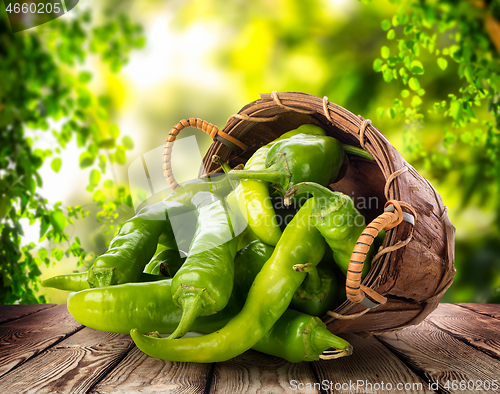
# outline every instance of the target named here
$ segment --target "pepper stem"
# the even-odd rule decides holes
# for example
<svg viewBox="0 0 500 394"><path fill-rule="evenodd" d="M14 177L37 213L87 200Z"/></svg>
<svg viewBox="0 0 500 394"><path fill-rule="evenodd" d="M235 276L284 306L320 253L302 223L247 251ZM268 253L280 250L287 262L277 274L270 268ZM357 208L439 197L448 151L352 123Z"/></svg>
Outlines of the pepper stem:
<svg viewBox="0 0 500 394"><path fill-rule="evenodd" d="M308 272L312 270L316 267L309 263L305 263L307 264L296 264L292 267L295 271L300 272Z"/></svg>
<svg viewBox="0 0 500 394"><path fill-rule="evenodd" d="M318 271L317 266L313 269L308 272L306 277L300 287L303 291L309 294L315 294L321 292L322 284L322 279Z"/></svg>
<svg viewBox="0 0 500 394"><path fill-rule="evenodd" d="M106 267L100 268L92 267L87 273L87 279L88 283L91 288L104 287L119 284L115 267Z"/></svg>
<svg viewBox="0 0 500 394"><path fill-rule="evenodd" d="M307 273L306 277L296 292L296 296L301 299L312 301L317 301L322 302L329 293L334 285L335 286L332 282L332 277L328 273L321 269L315 268Z"/></svg>
<svg viewBox="0 0 500 394"><path fill-rule="evenodd" d="M321 326L317 326L314 330L311 331L310 336L311 345L315 352L320 353L320 359L326 360L352 355L353 349L349 342L333 334L325 327Z"/></svg>
<svg viewBox="0 0 500 394"><path fill-rule="evenodd" d="M180 301L182 308L182 316L180 321L176 329L167 339L175 339L183 336L187 333L197 317L201 315L203 311L204 306L204 302L201 292L196 292L185 295Z"/></svg>
<svg viewBox="0 0 500 394"><path fill-rule="evenodd" d="M286 160L285 154L277 154L275 160L274 158L271 166L264 170L231 170L230 174L238 177L241 179L253 179L268 182L274 185L284 194L288 188L289 182L291 177Z"/></svg>
<svg viewBox="0 0 500 394"><path fill-rule="evenodd" d="M372 155L363 149L350 145L346 144L342 144L343 149L346 153L355 155L369 160L374 161L374 159Z"/></svg>
<svg viewBox="0 0 500 394"><path fill-rule="evenodd" d="M329 198L332 192L333 191L319 184L311 182L302 182L293 186L285 192L284 201L285 205L290 205L290 200L294 197L301 194L310 193L317 197L324 197Z"/></svg>
<svg viewBox="0 0 500 394"><path fill-rule="evenodd" d="M232 186L234 188L236 187L238 182L233 178L235 177L230 177L229 174L232 170L228 163L224 162L218 155L213 155L212 158L212 162L218 164L224 172L227 175Z"/></svg>
<svg viewBox="0 0 500 394"><path fill-rule="evenodd" d="M288 206L291 204L291 199L299 194L309 193L313 196L315 200L312 211L312 216L323 217L334 211L338 211L347 200L348 197L339 192L335 192L319 184L312 182L302 182L291 187L286 193L284 197L284 204Z"/></svg>

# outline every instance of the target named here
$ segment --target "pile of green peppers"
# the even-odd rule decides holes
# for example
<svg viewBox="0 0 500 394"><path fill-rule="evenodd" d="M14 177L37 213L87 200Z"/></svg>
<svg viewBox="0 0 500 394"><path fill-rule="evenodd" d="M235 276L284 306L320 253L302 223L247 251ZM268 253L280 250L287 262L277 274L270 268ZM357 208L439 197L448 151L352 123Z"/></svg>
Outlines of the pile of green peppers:
<svg viewBox="0 0 500 394"><path fill-rule="evenodd" d="M93 329L130 335L139 349L151 356L170 361L208 363L228 360L251 348L294 362L336 358L351 355L352 345L330 332L320 318L345 300L344 283L351 252L366 223L348 195L330 190L328 186L342 177L348 164L347 153L370 158L366 152L358 148L343 145L315 125L302 125L257 150L243 168L231 169L226 163L220 163L226 174L215 178L197 179L183 184L161 202L148 206L124 223L104 254L98 257L86 272L56 276L43 281L41 285L70 291L67 306L70 313L80 323ZM195 230L191 233L175 223L175 218L190 212L196 217ZM178 250L182 237L188 239L189 250ZM185 335L195 331L204 335Z"/></svg>

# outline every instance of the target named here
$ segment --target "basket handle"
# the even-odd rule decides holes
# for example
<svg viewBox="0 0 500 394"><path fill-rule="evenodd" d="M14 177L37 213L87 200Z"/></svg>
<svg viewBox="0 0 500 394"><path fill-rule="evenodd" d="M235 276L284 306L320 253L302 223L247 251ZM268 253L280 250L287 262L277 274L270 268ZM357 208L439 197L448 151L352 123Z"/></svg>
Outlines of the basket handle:
<svg viewBox="0 0 500 394"><path fill-rule="evenodd" d="M234 151L246 150L248 148L245 144L221 130L216 126L204 120L197 118L191 118L187 119L184 119L177 123L170 131L165 143L163 153L163 174L165 177L167 182L174 191L179 185L174 176L172 171L171 156L173 145L179 133L186 127L193 127L201 130L210 136L214 141L216 140L222 143Z"/></svg>
<svg viewBox="0 0 500 394"><path fill-rule="evenodd" d="M414 224L414 216L403 212L401 206L408 208L413 211L409 205L403 202L394 200L390 200L384 205L385 211L376 218L364 229L355 246L349 263L346 280L346 294L349 301L356 303L360 303L369 308L373 308L381 304L385 304L387 299L374 290L361 284L361 277L365 259L370 247L379 233L382 229L387 230L394 228L404 220ZM365 297L367 295L376 302L373 302Z"/></svg>

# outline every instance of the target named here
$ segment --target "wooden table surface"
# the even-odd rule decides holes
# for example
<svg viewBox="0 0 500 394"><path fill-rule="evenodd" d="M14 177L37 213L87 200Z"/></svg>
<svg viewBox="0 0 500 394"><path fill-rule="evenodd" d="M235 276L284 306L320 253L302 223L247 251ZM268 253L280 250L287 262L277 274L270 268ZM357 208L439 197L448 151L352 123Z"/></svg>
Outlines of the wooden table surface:
<svg viewBox="0 0 500 394"><path fill-rule="evenodd" d="M246 392L273 393L289 392L342 393L435 393L500 393L500 305L476 304L442 304L421 325L409 327L394 333L368 338L363 338L350 334L341 335L355 347L353 356L335 360L299 363L295 364L251 350L227 362L206 364L167 362L149 357L138 350L128 335L105 333L82 326L69 315L65 305L0 305L0 393L171 393L233 393Z"/></svg>

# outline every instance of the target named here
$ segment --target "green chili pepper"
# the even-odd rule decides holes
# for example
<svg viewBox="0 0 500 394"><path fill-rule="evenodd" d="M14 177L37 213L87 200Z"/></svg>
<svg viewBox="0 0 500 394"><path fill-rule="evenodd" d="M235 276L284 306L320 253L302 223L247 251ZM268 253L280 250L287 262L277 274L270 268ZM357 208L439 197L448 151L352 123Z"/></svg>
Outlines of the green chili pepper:
<svg viewBox="0 0 500 394"><path fill-rule="evenodd" d="M244 306L240 313L228 322L226 326L216 332L202 337L188 338L182 338L173 340L149 337L141 334L135 329L131 330L131 336L136 344L142 351L151 356L173 361L213 362L227 360L240 354L255 345L271 328L287 308L295 292L307 274L293 270L295 264L309 264L313 266L317 265L325 253L325 241L317 229L310 223L309 218L314 202L312 198L304 204L285 230L272 255L258 274L253 283Z"/></svg>
<svg viewBox="0 0 500 394"><path fill-rule="evenodd" d="M234 170L230 173L244 179L254 179L268 182L274 185L283 195L288 188L300 182L311 181L326 185L335 181L345 160L345 154L342 146L335 138L324 135L324 129L311 125L303 125L296 130L321 130L323 135L299 133L275 142L268 150L265 160L265 167L250 171L240 170Z"/></svg>
<svg viewBox="0 0 500 394"><path fill-rule="evenodd" d="M150 283L131 283L99 288L94 288L73 293L68 296L67 307L72 316L80 323L88 327L103 331L128 334L133 326L146 331L158 331L165 334L174 332L181 320L182 310L175 303L172 298L172 279L164 279ZM242 304L236 298L227 304L224 310L216 314L198 317L190 328L194 331L216 330L238 312Z"/></svg>
<svg viewBox="0 0 500 394"><path fill-rule="evenodd" d="M327 266L333 262L332 256L325 253L317 268L315 267L308 269L306 277L293 296L290 307L297 310L313 316L323 316L336 301L337 295L337 291L334 273ZM241 278L255 278L266 262L272 255L274 248L258 240L249 244L238 253L235 262L235 288L236 290L243 285L245 296L251 284L243 283Z"/></svg>
<svg viewBox="0 0 500 394"><path fill-rule="evenodd" d="M68 309L75 319L88 327L108 332L129 333L132 328L136 327L142 330L158 331L164 334L172 333L178 325L183 311L173 302L171 280L161 280L154 283L140 283L126 284L92 289L71 294L68 299ZM274 248L260 241L254 241L237 253L234 262L234 269L235 281L231 297L226 307L216 314L197 317L190 330L208 333L221 328L240 311L255 278L261 268L273 253Z"/></svg>
<svg viewBox="0 0 500 394"><path fill-rule="evenodd" d="M333 252L333 258L345 274L346 274L354 247L359 237L366 226L364 218L355 207L352 199L348 196L340 192L335 192L325 187L315 183L305 182L296 185L289 189L285 196L285 203L295 196L304 193L313 194L315 203L311 215L311 221L324 237ZM365 264L363 275L370 269L369 264ZM366 261L370 261L369 255Z"/></svg>
<svg viewBox="0 0 500 394"><path fill-rule="evenodd" d="M332 334L318 317L314 317L288 308L273 326L270 331L253 346L253 349L272 355L280 357L290 362L313 361L321 359L332 359L350 355L352 354L352 346L345 340Z"/></svg>
<svg viewBox="0 0 500 394"><path fill-rule="evenodd" d="M256 179L245 179L242 177L240 185L236 187L236 195L241 212L245 215L247 221L250 228L260 240L268 244L274 246L278 243L281 233L280 227L276 220L275 213L269 197L269 183ZM326 135L325 131L321 128L310 125L303 125L297 129L288 132L282 135L278 138L260 148L249 158L244 166L243 172L252 171L260 171L266 169L266 157L270 149L278 142L286 139L298 134L309 134Z"/></svg>
<svg viewBox="0 0 500 394"><path fill-rule="evenodd" d="M169 215L175 215L187 212L190 208L185 205L174 202L163 201L146 207L122 226L115 238L111 241L107 252L97 258L88 272L88 282L91 287L100 287L137 281L146 265L154 254L157 247L159 237L169 220ZM171 241L175 245L175 238Z"/></svg>
<svg viewBox="0 0 500 394"><path fill-rule="evenodd" d="M169 270L178 270L184 259L181 257L183 253L178 251L175 245L171 243L172 238L170 238L170 245L165 245L168 243L164 237L166 235L173 234L171 227L160 236L165 244L158 244L156 254L144 269L144 270L134 282L145 282L163 279L167 276L172 276L168 274ZM65 274L52 277L45 280L41 283L43 287L49 287L69 291L78 291L90 288L88 281L88 271L85 272ZM163 264L162 268L167 275L164 275L159 272L159 264Z"/></svg>
<svg viewBox="0 0 500 394"><path fill-rule="evenodd" d="M156 254L146 266L144 272L156 275L161 275L164 277L173 277L180 268L185 261L186 260L186 256L183 252L179 252L171 249L165 249Z"/></svg>
<svg viewBox="0 0 500 394"><path fill-rule="evenodd" d="M79 291L91 288L90 287L87 280L88 272L83 272L79 273L74 273L58 275L50 278L46 279L41 283L43 287L47 287L54 288L61 290L70 291ZM148 282L164 279L166 277L155 274L143 272L139 275L138 282Z"/></svg>
<svg viewBox="0 0 500 394"><path fill-rule="evenodd" d="M43 280L41 284L44 287L57 288L55 289L70 291L78 291L90 288L90 287L87 281L88 272L83 272L81 273L74 273L58 275L47 279Z"/></svg>
<svg viewBox="0 0 500 394"><path fill-rule="evenodd" d="M153 330L166 334L172 332L177 326L181 317L181 310L176 306L171 297L171 280L163 280L153 283L138 283L91 289L70 294L68 298L68 310L76 320L85 326L107 332L128 333L134 326L143 331ZM329 332L324 324L318 318L287 309L268 333L252 347L264 353L284 358L292 362L334 358L350 354L352 350L348 344ZM221 328L240 311L255 277L255 266L260 267L274 249L261 242L257 241L251 243L237 253L235 260L235 285L227 306L221 311L213 315L197 317L191 330L204 333L210 333ZM329 351L332 347L342 349Z"/></svg>
<svg viewBox="0 0 500 394"><path fill-rule="evenodd" d="M171 279L165 279L154 283L137 283L90 289L70 294L67 301L68 310L77 321L85 326L103 331L126 334L133 326L146 331L151 329L164 333L171 333L181 320L181 311L173 302L171 296ZM334 358L350 354L352 350L349 344L329 332L325 325L317 318L288 309L283 314L270 331L254 345L254 349L295 362L305 360L315 360L319 358ZM216 314L198 317L192 326L193 332L210 333L223 327L240 310L244 300L232 296L226 308ZM250 286L252 281L242 280ZM331 347L342 349L328 351Z"/></svg>
<svg viewBox="0 0 500 394"><path fill-rule="evenodd" d="M143 331L158 331L164 334L172 333L178 326L183 312L172 299L172 279L149 283L136 283L97 288L70 294L67 303L69 311L76 320L85 326L103 331L127 334L135 327ZM197 332L209 333L221 328L241 310L245 299L255 277L255 271L247 269L248 265L256 260L260 262L262 256L267 257L265 253L267 246L260 242L244 248L235 256L235 285L229 301L224 309L215 314L197 317L190 329Z"/></svg>
<svg viewBox="0 0 500 394"><path fill-rule="evenodd" d="M223 200L217 199L212 193L200 192L193 197L193 203L197 207L199 214L197 230L187 258L172 280L173 294L173 300L183 311L181 322L169 339L171 340L187 333L197 316L216 313L225 307L231 295L234 277L234 260L237 250L238 241L233 232L230 219Z"/></svg>
<svg viewBox="0 0 500 394"><path fill-rule="evenodd" d="M54 287L59 289L76 291L92 287L99 287L123 283L154 280L154 277L150 277L142 273L146 261L151 257L158 241L164 245L157 252L167 249L173 251L169 253L172 258L171 265L173 269L177 270L182 261L176 244L184 242L180 238L190 238L191 234L184 234L175 236L169 221L165 216L166 211L174 216L178 214L186 214L190 210L187 204L176 204L180 201L190 203L192 195L201 190L212 190L217 193L228 193L231 189L231 184L226 176L222 176L220 180L214 181L210 178L206 179L198 179L185 183L175 192L163 201L144 208L138 214L123 225L115 238L111 241L107 252L98 257L88 272L62 275L47 279L42 283L46 287ZM153 261L146 271L152 271L157 262ZM184 222L180 230L187 230ZM165 260L165 252L160 259ZM155 271L157 274L159 266Z"/></svg>
<svg viewBox="0 0 500 394"><path fill-rule="evenodd" d="M291 302L290 307L302 312L315 316L322 317L340 301L338 289L336 285L335 275L329 265L333 263L331 256L326 254L318 266L306 271L307 275L304 281L297 290Z"/></svg>

